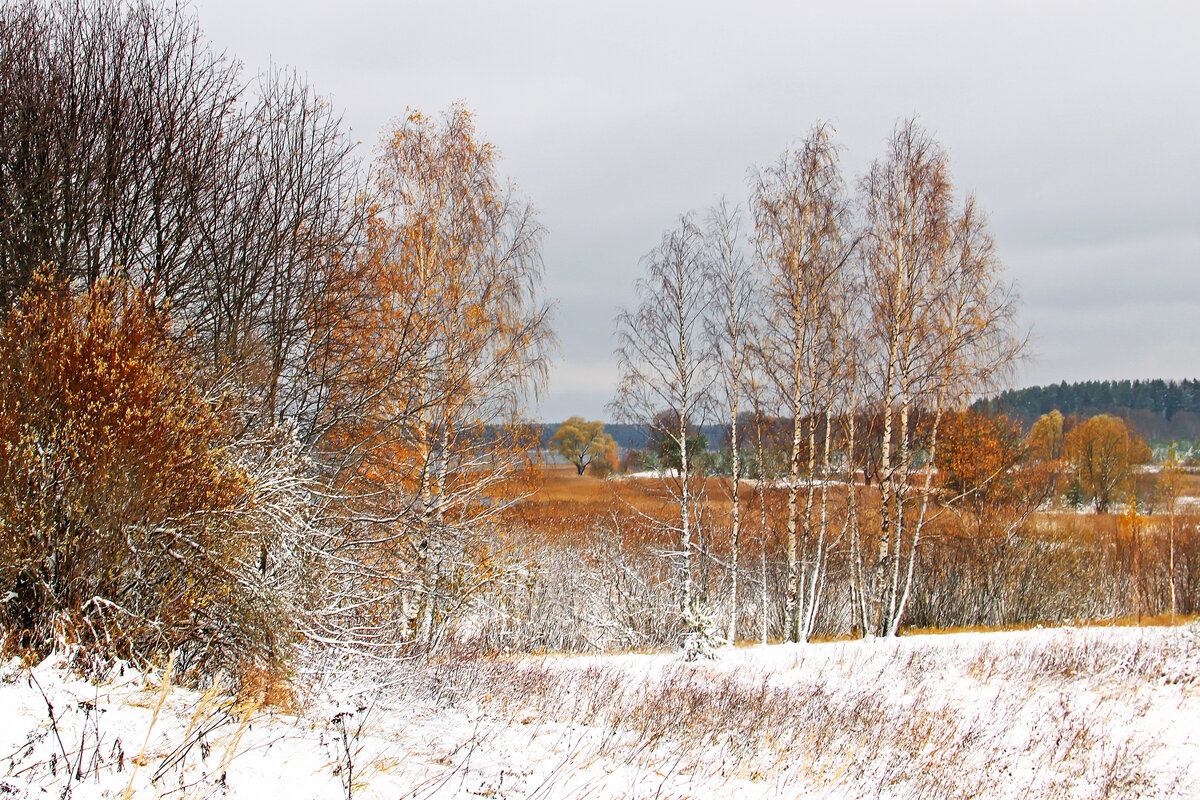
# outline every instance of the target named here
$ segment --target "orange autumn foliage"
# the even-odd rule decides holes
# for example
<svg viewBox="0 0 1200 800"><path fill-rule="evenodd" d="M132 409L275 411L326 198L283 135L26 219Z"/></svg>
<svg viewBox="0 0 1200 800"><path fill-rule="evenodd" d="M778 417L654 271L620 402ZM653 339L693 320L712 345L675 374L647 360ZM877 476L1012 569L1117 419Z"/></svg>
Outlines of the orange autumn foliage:
<svg viewBox="0 0 1200 800"><path fill-rule="evenodd" d="M544 347L550 339L546 309L536 297L541 267L537 249L542 232L533 213L496 176L497 152L492 145L477 138L470 113L456 105L439 122L412 110L379 147L375 205L358 267L371 302L340 334L355 384L378 394L370 412L338 426L331 437L337 446L361 449L356 479L376 487L386 486L401 501L428 505L433 495L463 494L468 483L526 467L523 454L533 443L514 433L521 396L544 379Z"/></svg>
<svg viewBox="0 0 1200 800"><path fill-rule="evenodd" d="M147 294L118 281L100 281L87 293L76 297L67 284L43 270L4 319L0 334L0 591L8 596L0 607L0 622L9 635L8 647L44 652L61 634L120 657L150 657L187 645L199 649L194 663L277 657L276 635L260 624L266 611L250 587L253 581L238 575L253 546L253 534L236 525L237 510L250 504L246 477L229 451L228 421L220 404L205 399L188 379L187 357L170 335L170 321Z"/></svg>
<svg viewBox="0 0 1200 800"><path fill-rule="evenodd" d="M946 414L941 424L935 462L940 474L943 488L951 495L965 495L969 502L985 500L1005 493L1013 484L1008 474L1023 455L1019 428L1004 415L987 415L968 410Z"/></svg>

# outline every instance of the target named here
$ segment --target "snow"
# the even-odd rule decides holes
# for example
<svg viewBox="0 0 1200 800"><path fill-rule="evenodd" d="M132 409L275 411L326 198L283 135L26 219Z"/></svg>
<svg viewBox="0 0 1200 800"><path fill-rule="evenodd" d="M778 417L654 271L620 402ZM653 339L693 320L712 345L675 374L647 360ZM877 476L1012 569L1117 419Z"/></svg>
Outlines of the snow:
<svg viewBox="0 0 1200 800"><path fill-rule="evenodd" d="M677 477L677 472L673 470L668 471L652 470L645 470L627 473L615 477L619 479L658 479L668 477Z"/></svg>
<svg viewBox="0 0 1200 800"><path fill-rule="evenodd" d="M834 797L1200 797L1200 631L1193 628L1062 628L1002 633L917 636L891 640L722 648L712 660L684 663L677 653L531 656L448 661L389 690L349 671L309 688L304 713L293 715L219 694L182 689L121 664L95 684L72 675L59 654L28 670L15 662L0 666L0 795L22 797L129 797L344 798L349 775L352 796L397 798Z"/></svg>
<svg viewBox="0 0 1200 800"><path fill-rule="evenodd" d="M818 487L833 486L847 486L849 485L845 480L829 479L821 479L817 478L810 481L805 478L800 478L796 484L798 488L807 489L810 485ZM742 483L751 487L760 485L764 485L768 488L786 489L790 488L791 484L790 480L784 479L768 480L750 479L743 479Z"/></svg>

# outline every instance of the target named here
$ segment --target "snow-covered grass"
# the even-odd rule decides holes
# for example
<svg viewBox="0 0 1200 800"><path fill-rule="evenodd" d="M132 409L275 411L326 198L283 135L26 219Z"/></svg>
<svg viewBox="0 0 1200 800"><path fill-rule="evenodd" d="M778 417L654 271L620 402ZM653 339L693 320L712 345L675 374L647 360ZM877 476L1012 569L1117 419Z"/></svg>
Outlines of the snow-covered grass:
<svg viewBox="0 0 1200 800"><path fill-rule="evenodd" d="M1091 798L1200 796L1200 632L1195 628L1096 628L908 637L894 640L722 649L712 661L684 662L675 653L458 659L407 672L397 687L371 689L365 678L342 677L339 690L315 688L303 716L291 716L250 703L161 685L161 676L118 671L97 685L68 676L59 657L30 670L7 666L0 687L1 795L97 797L157 797L347 797L385 797L613 798L618 797L884 797Z"/></svg>

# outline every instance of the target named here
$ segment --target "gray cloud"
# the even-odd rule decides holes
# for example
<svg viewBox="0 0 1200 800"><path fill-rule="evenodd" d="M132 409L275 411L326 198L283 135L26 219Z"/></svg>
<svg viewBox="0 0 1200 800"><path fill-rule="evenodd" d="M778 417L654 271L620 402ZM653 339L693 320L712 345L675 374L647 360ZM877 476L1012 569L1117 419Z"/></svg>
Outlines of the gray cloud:
<svg viewBox="0 0 1200 800"><path fill-rule="evenodd" d="M1200 318L1192 302L1200 297L1199 103L1200 60L1193 55L1200 5L1181 2L1020 2L988 5L949 2L812 4L775 2L725 3L483 3L297 2L284 13L262 0L199 0L194 8L212 39L256 68L273 61L296 66L340 107L367 152L383 127L409 106L432 112L460 98L476 111L481 132L504 153L503 167L539 207L549 228L547 287L559 297L560 367L540 414L553 420L574 413L601 418L612 378L610 333L616 306L630 303L640 258L679 213L708 205L719 195L742 198L748 166L770 160L820 118L834 121L846 150L845 167L851 177L873 158L897 118L916 113L950 150L957 183L990 210L1001 253L1026 300L1024 318L1034 326L1039 359L1024 366L1019 381L1199 374Z"/></svg>

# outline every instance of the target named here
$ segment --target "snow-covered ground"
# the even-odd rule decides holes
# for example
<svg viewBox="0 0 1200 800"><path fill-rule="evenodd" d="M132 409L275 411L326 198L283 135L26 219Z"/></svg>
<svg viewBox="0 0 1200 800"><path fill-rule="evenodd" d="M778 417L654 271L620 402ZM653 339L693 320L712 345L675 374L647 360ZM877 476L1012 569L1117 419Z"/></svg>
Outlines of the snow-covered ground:
<svg viewBox="0 0 1200 800"><path fill-rule="evenodd" d="M219 695L180 689L127 668L95 684L68 675L59 656L30 670L11 663L0 670L0 797L144 797L333 798L351 795L364 798L879 797L1091 798L1200 796L1200 633L1195 628L1093 628L909 637L900 640L726 648L710 660L687 663L674 654L560 655L448 661L431 670L413 672L394 690L372 689L365 677L334 676L323 688L314 685L303 716L289 715Z"/></svg>

